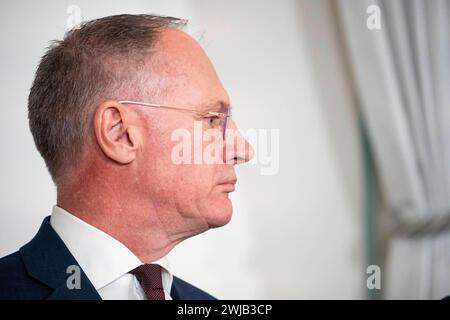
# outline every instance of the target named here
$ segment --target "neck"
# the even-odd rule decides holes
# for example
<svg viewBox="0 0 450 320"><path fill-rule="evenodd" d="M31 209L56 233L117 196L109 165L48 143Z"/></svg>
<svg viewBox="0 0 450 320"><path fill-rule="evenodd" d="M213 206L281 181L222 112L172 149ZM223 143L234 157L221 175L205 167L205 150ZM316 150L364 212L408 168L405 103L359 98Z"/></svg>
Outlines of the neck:
<svg viewBox="0 0 450 320"><path fill-rule="evenodd" d="M133 187L114 182L104 176L100 179L96 176L78 175L83 177L82 181L57 185L57 205L89 224L106 233L122 243L144 263L150 263L164 256L177 244L183 240L178 236L170 233L160 218L158 210L150 200L132 193Z"/></svg>

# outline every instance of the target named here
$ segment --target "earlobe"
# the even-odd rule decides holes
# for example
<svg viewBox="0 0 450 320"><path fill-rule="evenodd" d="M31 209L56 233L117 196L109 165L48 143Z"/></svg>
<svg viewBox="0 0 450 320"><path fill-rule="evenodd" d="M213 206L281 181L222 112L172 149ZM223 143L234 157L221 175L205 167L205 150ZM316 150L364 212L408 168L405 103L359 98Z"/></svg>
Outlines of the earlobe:
<svg viewBox="0 0 450 320"><path fill-rule="evenodd" d="M137 139L137 132L133 129L134 125L133 121L134 117L132 117L129 110L121 104L114 101L106 101L97 107L94 117L94 129L97 142L100 148L107 157L116 162L122 164L126 164L132 162L136 157L139 139Z"/></svg>

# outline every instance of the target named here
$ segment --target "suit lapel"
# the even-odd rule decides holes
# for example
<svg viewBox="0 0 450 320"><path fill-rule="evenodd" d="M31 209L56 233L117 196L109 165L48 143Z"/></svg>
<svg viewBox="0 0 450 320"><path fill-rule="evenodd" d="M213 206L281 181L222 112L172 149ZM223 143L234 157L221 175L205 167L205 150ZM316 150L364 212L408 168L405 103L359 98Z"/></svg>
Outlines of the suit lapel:
<svg viewBox="0 0 450 320"><path fill-rule="evenodd" d="M50 217L46 217L43 222L36 236L27 244L20 249L21 256L23 260L29 275L54 289L53 293L47 299L101 299L97 292L75 259L71 254L61 239L50 225ZM69 289L67 285L67 279L73 274L67 272L69 266L78 266L80 271L80 289Z"/></svg>
<svg viewBox="0 0 450 320"><path fill-rule="evenodd" d="M180 291L178 287L178 284L175 276L174 279L172 283L171 292L170 290L170 295L173 300L180 300L184 299L180 296Z"/></svg>

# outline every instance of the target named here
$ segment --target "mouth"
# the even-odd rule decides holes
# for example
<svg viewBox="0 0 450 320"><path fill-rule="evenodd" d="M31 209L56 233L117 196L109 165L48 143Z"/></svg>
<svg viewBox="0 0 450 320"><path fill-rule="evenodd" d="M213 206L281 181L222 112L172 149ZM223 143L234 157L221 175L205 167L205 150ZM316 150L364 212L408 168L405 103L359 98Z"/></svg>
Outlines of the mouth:
<svg viewBox="0 0 450 320"><path fill-rule="evenodd" d="M223 184L218 185L222 188L223 192L230 193L230 192L234 192L235 190L235 183L221 183Z"/></svg>
<svg viewBox="0 0 450 320"><path fill-rule="evenodd" d="M219 181L218 186L224 191L222 192L227 192L227 193L235 191L235 186L237 182L237 178L234 177L220 182Z"/></svg>

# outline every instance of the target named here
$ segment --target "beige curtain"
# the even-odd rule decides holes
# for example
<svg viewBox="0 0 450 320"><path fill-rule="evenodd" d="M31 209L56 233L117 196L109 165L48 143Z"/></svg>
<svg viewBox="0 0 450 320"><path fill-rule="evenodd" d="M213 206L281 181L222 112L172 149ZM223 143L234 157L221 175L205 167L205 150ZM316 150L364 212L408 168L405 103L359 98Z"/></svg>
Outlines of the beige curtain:
<svg viewBox="0 0 450 320"><path fill-rule="evenodd" d="M337 8L356 85L356 89L363 119L368 129L388 214L389 230L393 231L393 237L389 243L386 262L382 270L384 298L438 299L450 294L450 233L449 229L450 219L450 59L449 42L450 3L444 0L389 0L385 1L339 0ZM366 9L375 4L380 10L380 29L368 29L366 22L373 11Z"/></svg>

